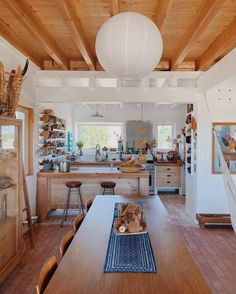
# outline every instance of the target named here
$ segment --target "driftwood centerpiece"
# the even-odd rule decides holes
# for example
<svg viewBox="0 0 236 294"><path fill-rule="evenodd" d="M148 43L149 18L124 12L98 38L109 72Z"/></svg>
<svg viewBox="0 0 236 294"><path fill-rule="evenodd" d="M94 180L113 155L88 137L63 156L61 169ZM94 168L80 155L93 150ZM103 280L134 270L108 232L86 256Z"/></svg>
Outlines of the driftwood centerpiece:
<svg viewBox="0 0 236 294"><path fill-rule="evenodd" d="M4 66L2 62L0 60L0 116L9 117L15 118L15 113L18 103L19 100L25 73L27 72L29 62L27 58L27 60L24 68L23 71L19 65L16 70L13 70L9 73L4 71Z"/></svg>
<svg viewBox="0 0 236 294"><path fill-rule="evenodd" d="M120 204L119 207L119 213L114 223L114 228L120 233L138 233L146 231L146 224L144 220L144 218L143 209L136 204L132 203L128 204Z"/></svg>

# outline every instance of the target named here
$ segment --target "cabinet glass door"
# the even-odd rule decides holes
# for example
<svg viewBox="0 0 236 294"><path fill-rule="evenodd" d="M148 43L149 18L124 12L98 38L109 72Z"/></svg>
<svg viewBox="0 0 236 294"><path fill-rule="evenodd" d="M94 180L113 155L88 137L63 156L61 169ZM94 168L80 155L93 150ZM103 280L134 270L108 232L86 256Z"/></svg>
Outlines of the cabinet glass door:
<svg viewBox="0 0 236 294"><path fill-rule="evenodd" d="M21 167L20 144L20 129L21 125L16 120L0 119L0 237L0 268L7 264L14 256L19 249L20 219L20 208L21 210L20 202L21 198L19 194L22 188L19 168ZM11 123L11 122L16 121L17 124Z"/></svg>

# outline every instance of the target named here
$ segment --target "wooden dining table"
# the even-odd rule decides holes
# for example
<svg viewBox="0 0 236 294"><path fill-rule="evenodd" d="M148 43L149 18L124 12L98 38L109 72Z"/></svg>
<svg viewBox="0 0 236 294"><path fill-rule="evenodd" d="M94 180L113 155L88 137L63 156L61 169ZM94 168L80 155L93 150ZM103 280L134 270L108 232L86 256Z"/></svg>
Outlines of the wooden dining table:
<svg viewBox="0 0 236 294"><path fill-rule="evenodd" d="M45 292L47 294L94 294L98 293L121 294L140 294L145 293L150 294L154 293L167 294L205 294L211 292L198 267L191 256L177 227L172 222L161 202L158 196L150 197L137 196L132 198L118 195L97 195L80 228L76 234L70 246L60 263ZM115 203L128 202L133 202L137 200L142 202L143 207L149 234L157 267L157 273L103 273L109 238L113 220L114 208Z"/></svg>

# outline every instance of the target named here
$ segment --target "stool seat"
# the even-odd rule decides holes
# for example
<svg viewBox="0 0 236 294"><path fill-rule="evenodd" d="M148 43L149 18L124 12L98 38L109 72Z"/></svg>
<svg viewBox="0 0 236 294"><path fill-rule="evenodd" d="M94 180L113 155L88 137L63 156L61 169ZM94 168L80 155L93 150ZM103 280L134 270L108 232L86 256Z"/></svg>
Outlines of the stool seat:
<svg viewBox="0 0 236 294"><path fill-rule="evenodd" d="M101 185L101 187L107 189L105 188L109 189L113 189L116 185L116 183L112 182L102 182Z"/></svg>
<svg viewBox="0 0 236 294"><path fill-rule="evenodd" d="M68 188L79 188L81 186L81 182L75 181L69 181L71 182L67 182L66 185Z"/></svg>
<svg viewBox="0 0 236 294"><path fill-rule="evenodd" d="M70 189L76 189L78 199L78 203L81 208L82 214L84 217L83 204L83 200L81 195L80 188L82 184L81 182L77 181L70 181L65 183L66 187L69 188L68 191L67 198L65 203L65 207L63 213L63 218L61 222L61 228L63 225L64 221L68 220L67 219L67 216L70 202L71 194L72 190Z"/></svg>

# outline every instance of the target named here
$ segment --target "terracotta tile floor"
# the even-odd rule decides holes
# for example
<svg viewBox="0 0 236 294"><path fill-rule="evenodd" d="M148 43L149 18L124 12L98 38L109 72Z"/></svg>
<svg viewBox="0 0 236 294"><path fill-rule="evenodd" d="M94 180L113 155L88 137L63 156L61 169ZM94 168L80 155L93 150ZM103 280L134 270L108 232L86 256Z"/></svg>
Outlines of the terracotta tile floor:
<svg viewBox="0 0 236 294"><path fill-rule="evenodd" d="M170 216L183 236L188 248L199 267L214 294L236 294L236 235L231 228L218 228L200 229L195 222L190 219L185 212L184 205L184 197L175 195L165 195L160 197ZM35 230L36 246L34 250L30 249L30 243L28 238L26 238L26 248L24 256L24 265L22 269L17 268L13 272L0 287L0 294L7 294L16 293L19 294L28 294L35 293L35 286L40 269L49 257L55 254L60 262L59 246L60 240L71 227L70 225L77 212L72 213L68 221L62 229L59 225L61 212L56 211L52 213L46 224L39 225ZM95 293L85 293L88 294L97 294Z"/></svg>

